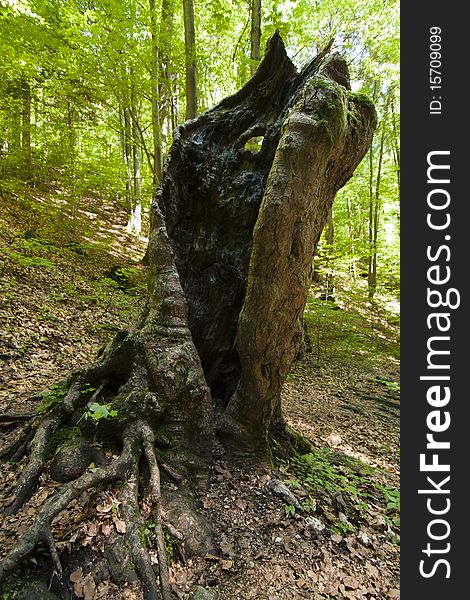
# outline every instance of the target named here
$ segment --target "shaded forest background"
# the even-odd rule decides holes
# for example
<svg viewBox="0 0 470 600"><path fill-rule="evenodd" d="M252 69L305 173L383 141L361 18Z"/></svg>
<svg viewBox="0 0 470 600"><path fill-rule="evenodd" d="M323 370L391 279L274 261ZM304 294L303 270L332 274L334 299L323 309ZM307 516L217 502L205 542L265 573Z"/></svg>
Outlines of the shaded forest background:
<svg viewBox="0 0 470 600"><path fill-rule="evenodd" d="M128 213L127 231L141 237L147 234L147 214L176 125L206 110L247 81L275 28L279 29L291 57L299 66L334 37L334 49L343 54L349 62L353 89L374 99L380 120L372 148L347 186L339 193L315 261L314 277L327 297L334 297L336 281L355 281L370 299L378 292L397 297L399 284L399 216L398 203L400 180L398 63L399 59L398 4L395 0L325 1L245 1L107 0L96 1L24 0L3 0L0 4L0 75L0 188L2 195L25 187L49 191L74 210L85 195L96 195L104 205L111 200L119 202Z"/></svg>

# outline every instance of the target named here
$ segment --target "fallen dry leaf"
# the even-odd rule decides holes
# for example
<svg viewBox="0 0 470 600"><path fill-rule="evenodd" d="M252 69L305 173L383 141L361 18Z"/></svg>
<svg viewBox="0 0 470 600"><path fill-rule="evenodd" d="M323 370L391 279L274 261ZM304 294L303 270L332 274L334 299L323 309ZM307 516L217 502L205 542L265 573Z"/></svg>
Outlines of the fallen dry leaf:
<svg viewBox="0 0 470 600"><path fill-rule="evenodd" d="M343 578L343 582L346 587L353 589L355 589L359 587L359 582L354 577L350 576L346 576Z"/></svg>
<svg viewBox="0 0 470 600"><path fill-rule="evenodd" d="M72 583L76 583L82 581L83 577L82 567L78 567L77 569L70 574L69 578Z"/></svg>
<svg viewBox="0 0 470 600"><path fill-rule="evenodd" d="M96 587L95 583L91 574L88 574L85 578L83 584L83 596L84 600L94 600L96 591Z"/></svg>
<svg viewBox="0 0 470 600"><path fill-rule="evenodd" d="M101 529L102 533L107 537L109 536L112 531L112 528L109 522L107 520L106 522L102 524Z"/></svg>
<svg viewBox="0 0 470 600"><path fill-rule="evenodd" d="M126 523L122 520L117 518L113 518L113 521L115 525L117 531L122 534L126 532L127 528Z"/></svg>

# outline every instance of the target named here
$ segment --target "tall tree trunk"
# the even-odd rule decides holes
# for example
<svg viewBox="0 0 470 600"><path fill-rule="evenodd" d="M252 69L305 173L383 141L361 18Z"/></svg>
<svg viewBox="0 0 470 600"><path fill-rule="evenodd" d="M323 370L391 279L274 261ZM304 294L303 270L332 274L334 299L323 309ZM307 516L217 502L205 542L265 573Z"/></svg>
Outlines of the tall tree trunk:
<svg viewBox="0 0 470 600"><path fill-rule="evenodd" d="M325 239L327 245L326 256L326 283L325 298L328 300L334 300L335 289L334 264L334 228L333 207L329 210L326 224Z"/></svg>
<svg viewBox="0 0 470 600"><path fill-rule="evenodd" d="M123 109L124 133L124 159L126 174L126 207L129 215L131 214L133 203L133 177L132 154L132 144L131 121L130 109L127 105Z"/></svg>
<svg viewBox="0 0 470 600"><path fill-rule="evenodd" d="M373 148L371 147L369 151L369 204L368 227L368 292L369 299L372 299L375 293L376 285L376 271L374 271L374 191L373 187L374 175Z"/></svg>
<svg viewBox="0 0 470 600"><path fill-rule="evenodd" d="M136 96L134 87L132 85L131 92L131 107L130 114L132 122L131 126L132 138L132 198L131 209L127 226L127 231L137 236L141 234L142 214L141 179L142 150L140 145L141 139L141 134L138 123L138 113Z"/></svg>
<svg viewBox="0 0 470 600"><path fill-rule="evenodd" d="M373 220L373 227L372 246L373 252L372 256L371 277L371 289L370 287L369 297L372 298L375 293L377 285L377 266L378 244L379 218L381 207L381 198L380 191L383 159L385 135L385 127L384 127L381 134L377 170L377 174L375 186L374 211Z"/></svg>
<svg viewBox="0 0 470 600"><path fill-rule="evenodd" d="M22 86L22 97L23 101L22 118L22 135L21 142L24 165L24 179L29 180L32 175L32 164L31 141L31 89L30 85L27 81L23 81Z"/></svg>
<svg viewBox="0 0 470 600"><path fill-rule="evenodd" d="M21 89L17 89L15 85L14 96L15 100L9 112L9 128L8 142L9 154L19 153L21 149L21 136L22 132L21 113L22 98L21 97Z"/></svg>
<svg viewBox="0 0 470 600"><path fill-rule="evenodd" d="M348 230L350 240L351 240L350 254L351 258L350 267L349 271L352 273L353 279L357 278L356 258L355 251L355 246L354 241L356 238L354 229L351 202L349 194L346 199L347 203Z"/></svg>
<svg viewBox="0 0 470 600"><path fill-rule="evenodd" d="M390 90L390 105L391 111L392 133L393 131L392 139L392 143L394 155L394 158L396 169L397 184L398 194L400 194L400 155L399 136L397 122L398 119L396 114L395 107L393 90Z"/></svg>
<svg viewBox="0 0 470 600"><path fill-rule="evenodd" d="M377 172L375 178L375 190L374 192L373 157L372 148L370 149L369 160L370 177L369 180L369 250L368 273L368 295L369 299L373 298L375 294L377 286L377 264L378 242L379 220L381 205L381 196L380 191L386 132L386 122L390 104L391 93L389 89L387 94L383 117L381 125L381 132L377 161Z"/></svg>
<svg viewBox="0 0 470 600"><path fill-rule="evenodd" d="M172 50L174 31L174 7L173 0L163 0L161 11L160 40L160 62L161 66L160 91L160 97L163 102L161 110L161 120L162 124L166 119L166 125L167 133L170 138L178 122L176 96L176 84L177 76L172 55Z"/></svg>
<svg viewBox="0 0 470 600"><path fill-rule="evenodd" d="M152 50L151 73L150 77L151 81L151 97L152 119L153 149L153 156L152 175L154 188L155 190L161 178L162 170L162 154L160 104L161 100L160 67L160 57L158 44L156 11L155 8L155 0L149 0L150 17L151 27Z"/></svg>
<svg viewBox="0 0 470 600"><path fill-rule="evenodd" d="M186 64L185 68L186 76L186 120L193 119L197 116L197 79L196 56L196 49L195 28L193 0L183 0L185 40L185 50Z"/></svg>
<svg viewBox="0 0 470 600"><path fill-rule="evenodd" d="M167 488L163 497L166 515L183 535L185 551L205 553L212 545L202 520L191 508L191 493L201 493L210 472L214 415L219 422L219 433L229 451L257 457L264 454L269 436L284 431L279 393L297 350L313 252L338 189L348 180L370 144L375 123L374 106L350 92L347 68L340 56L321 53L298 73L287 55L281 38L276 32L257 71L242 89L203 115L178 127L152 209L148 252L150 267L147 305L138 323L117 335L94 363L69 376L64 399L31 426L11 448L1 449L0 454L20 460L29 447L32 456L19 481L7 513L15 513L31 495L46 462L46 443L59 428L76 425L89 433L88 438L118 448L118 455L109 452L106 464L71 481L43 505L36 520L0 566L0 581L46 538L55 557L50 524L69 503L90 488L124 480L121 499L131 534L123 539L143 584L146 599L160 597L154 574L139 535L139 472L153 487L153 498L160 498L158 464L179 485L176 493ZM113 418L96 421L84 415L92 402L107 406ZM167 579L164 556L159 558L162 594L165 599ZM213 397L225 399L226 411L213 415ZM264 136L260 148L249 143L252 137ZM165 459L155 453L165 448ZM149 468L141 470L141 458Z"/></svg>
<svg viewBox="0 0 470 600"><path fill-rule="evenodd" d="M250 66L252 76L256 70L261 57L261 0L251 0L251 20L250 43L250 57L251 61Z"/></svg>

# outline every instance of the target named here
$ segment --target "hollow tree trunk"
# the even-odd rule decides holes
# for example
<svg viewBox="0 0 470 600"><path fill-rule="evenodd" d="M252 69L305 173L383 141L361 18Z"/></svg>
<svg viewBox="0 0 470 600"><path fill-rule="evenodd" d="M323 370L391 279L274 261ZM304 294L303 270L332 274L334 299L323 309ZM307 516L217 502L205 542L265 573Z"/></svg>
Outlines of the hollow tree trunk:
<svg viewBox="0 0 470 600"><path fill-rule="evenodd" d="M284 121L281 135L268 179L253 236L253 242L245 301L239 318L236 345L241 360L241 376L237 390L228 405L222 428L222 433L240 447L242 442L248 451L258 447L263 452L267 434L278 432L283 425L280 398L281 389L298 349L301 338L302 317L307 295L312 256L338 189L345 184L364 155L371 141L374 122L372 108L341 86L322 76L332 73L342 81L348 80L344 64L333 56L317 76L310 76L297 92L288 115Z"/></svg>
<svg viewBox="0 0 470 600"><path fill-rule="evenodd" d="M178 270L189 306L189 326L213 395L229 403L219 432L239 450L244 437L247 449L264 447L266 435L273 425L280 423L280 389L297 350L300 320L306 298L312 255L337 190L349 179L370 145L375 122L374 107L349 91L348 72L344 62L337 54L326 58L324 51L298 74L287 55L280 37L276 33L270 41L267 53L257 72L240 91L194 121L179 128L167 165L166 177L157 197L157 203L163 208ZM261 136L264 141L256 148L250 141Z"/></svg>
<svg viewBox="0 0 470 600"><path fill-rule="evenodd" d="M187 535L184 542L189 548L191 531L197 531L200 552L210 548L203 542L204 526L194 517L182 518L181 499L202 488L209 478L214 418L211 399L216 399L219 434L229 450L256 456L264 453L268 436L283 430L280 390L297 350L313 252L337 191L347 181L370 144L376 116L372 105L349 91L347 66L338 55L328 56L329 46L298 73L287 55L281 38L276 31L256 72L243 88L211 110L177 128L152 209L148 256L150 268L147 306L139 322L128 330L119 332L93 365L81 369L68 378L66 396L26 427L13 446L0 450L0 456L18 460L30 449L30 461L20 477L8 513L16 513L31 495L47 460L48 443L59 429L79 429L89 445L114 443L114 455L95 472L79 474L42 507L37 519L0 566L0 582L42 539L47 541L55 557L50 525L59 512L88 488L124 479L123 511L132 522L131 531L138 532L138 507L136 483L140 475L140 457L146 459L155 506L160 507L158 464L180 486L176 495L164 489L165 512ZM156 598L159 589L137 534L126 538L131 558L143 584L146 598ZM113 417L94 422L89 413L98 402ZM164 558L160 562L161 589L165 590ZM154 523L161 522L158 507Z"/></svg>

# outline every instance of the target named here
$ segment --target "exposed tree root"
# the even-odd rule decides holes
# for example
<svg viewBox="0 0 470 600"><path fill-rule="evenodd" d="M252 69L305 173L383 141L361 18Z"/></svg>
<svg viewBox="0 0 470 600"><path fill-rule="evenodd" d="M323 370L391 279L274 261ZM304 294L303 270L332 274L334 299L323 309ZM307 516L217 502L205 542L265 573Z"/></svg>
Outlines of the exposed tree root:
<svg viewBox="0 0 470 600"><path fill-rule="evenodd" d="M48 437L53 434L60 424L60 420L57 418L43 420L38 427L31 442L31 455L28 464L22 472L18 481L15 492L15 498L11 504L5 509L5 514L9 515L15 514L32 495L37 484L38 479L44 468Z"/></svg>
<svg viewBox="0 0 470 600"><path fill-rule="evenodd" d="M127 541L130 548L132 561L139 576L143 591L146 599L153 600L160 598L159 594L158 585L148 553L141 541L140 531L141 517L139 509L138 494L138 464L135 460L129 471L125 485L121 496L122 502L121 509L121 513L127 525L126 536Z"/></svg>
<svg viewBox="0 0 470 600"><path fill-rule="evenodd" d="M136 332L120 332L100 356L98 363L75 372L67 381L67 391L62 401L48 406L27 425L13 443L0 451L3 459L18 460L29 452L29 461L19 477L12 502L4 511L8 516L16 513L34 493L40 476L57 450L61 450L61 435L68 430L78 430L81 442L99 440L121 445L122 449L119 457L93 471L86 471L63 485L38 511L35 521L0 565L0 582L43 542L49 549L56 577L61 581L63 570L51 528L52 522L70 503L88 489L99 487L121 480L125 482L121 495L121 515L126 524L125 541L133 567L139 577L146 600L170 600L171 594L162 527L162 501L160 485L160 469L177 485L182 484L184 477L155 453L155 447L159 442L154 433L164 423L173 431L172 439L177 448L176 464L182 464L184 457L188 458L188 448L180 445L185 433L178 420L172 424L173 414L166 419L159 399L164 397L154 389L160 390L157 363L150 363L143 348L142 337ZM142 518L139 508L139 461L142 455L147 464L158 561L159 583L141 535ZM94 421L88 412L91 404L111 406L117 415L114 420ZM184 539L181 533L168 524L180 542ZM176 344L186 344L185 340L175 335ZM178 551L185 557L182 545ZM174 384L170 378L168 385Z"/></svg>
<svg viewBox="0 0 470 600"><path fill-rule="evenodd" d="M35 413L0 413L0 423L3 424L3 423L10 424L23 421L32 419L35 415Z"/></svg>
<svg viewBox="0 0 470 600"><path fill-rule="evenodd" d="M22 537L16 546L5 558L0 565L0 583L42 542L47 544L53 561L55 575L62 580L63 570L51 529L52 522L71 502L87 490L122 480L125 484L121 494L121 513L126 523L126 533L125 538L129 548L133 564L140 579L146 600L171 600L171 592L162 531L160 478L158 464L154 446L155 438L152 430L146 422L138 420L128 425L123 434L123 446L120 456L108 464L92 472L88 471L76 479L62 486L44 505L39 511L33 524ZM157 539L157 550L160 585L158 585L148 553L141 540L140 528L142 523L139 507L139 458L143 453L150 469L150 484L153 504L152 511ZM42 433L36 441L36 448L42 446ZM17 491L22 493L26 484L24 481ZM38 464L42 461L38 459L34 461ZM41 430L47 432L47 426ZM36 455L40 454L41 450L37 450Z"/></svg>
<svg viewBox="0 0 470 600"><path fill-rule="evenodd" d="M16 462L22 458L26 452L27 445L31 440L34 435L35 431L29 423L27 426L23 428L12 443L8 444L0 449L0 459L8 458L12 461Z"/></svg>
<svg viewBox="0 0 470 600"><path fill-rule="evenodd" d="M84 491L102 484L107 484L125 477L126 471L132 463L132 448L133 436L129 434L124 441L124 447L120 457L108 465L93 472L87 472L77 479L65 485L39 510L34 523L26 532L17 545L5 558L0 565L0 582L4 580L5 576L19 565L23 559L33 551L37 544L43 541L49 542L48 535L53 520L61 511L65 509L72 500L79 497Z"/></svg>
<svg viewBox="0 0 470 600"><path fill-rule="evenodd" d="M154 435L150 428L145 427L143 431L143 441L144 451L150 470L150 482L152 493L152 511L154 519L157 542L157 551L159 566L160 580L163 600L170 600L171 596L168 571L167 567L163 537L161 511L161 501L160 474L154 448Z"/></svg>

